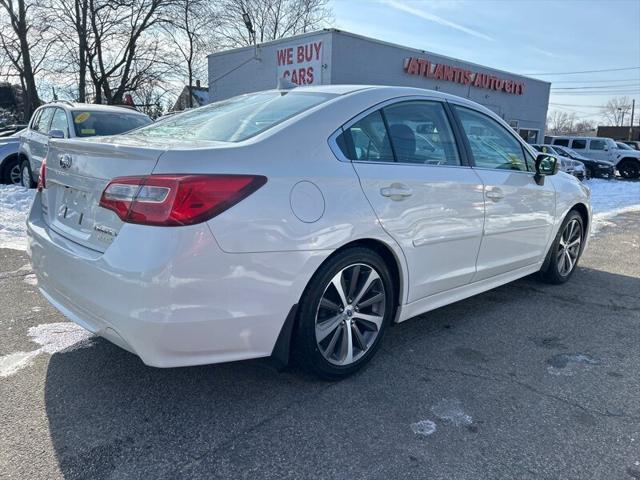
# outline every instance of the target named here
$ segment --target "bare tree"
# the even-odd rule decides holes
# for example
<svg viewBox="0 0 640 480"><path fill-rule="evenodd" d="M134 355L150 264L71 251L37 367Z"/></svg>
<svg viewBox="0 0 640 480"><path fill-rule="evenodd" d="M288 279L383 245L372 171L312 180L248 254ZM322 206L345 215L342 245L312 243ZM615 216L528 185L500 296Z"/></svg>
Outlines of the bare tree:
<svg viewBox="0 0 640 480"><path fill-rule="evenodd" d="M320 28L329 22L331 18L331 11L328 5L328 0L222 0L219 4L219 12L221 23L221 36L226 46L234 47L251 45L253 41L243 21L242 13L247 13L252 22L256 37L256 41L260 43L310 31Z"/></svg>
<svg viewBox="0 0 640 480"><path fill-rule="evenodd" d="M87 46L88 68L93 83L96 103L102 103L103 99L110 104L122 103L125 93L135 90L141 83L155 79L158 75L157 67L166 65L160 48L161 40L158 33L158 27L167 20L162 16L164 8L170 4L169 0L88 0L91 35L91 39Z"/></svg>
<svg viewBox="0 0 640 480"><path fill-rule="evenodd" d="M623 126L624 118L626 115L630 113L631 107L631 100L626 96L624 97L617 97L609 100L601 109L601 114L606 121L616 126Z"/></svg>
<svg viewBox="0 0 640 480"><path fill-rule="evenodd" d="M56 40L51 34L50 30L49 13L48 5L44 1L32 0L0 0L0 47L9 61L13 70L17 72L24 94L24 104L23 119L28 120L33 112L41 103L36 84L36 76L40 72L49 53L55 44Z"/></svg>
<svg viewBox="0 0 640 480"><path fill-rule="evenodd" d="M89 8L89 0L53 0L53 9L56 19L54 27L62 40L58 54L58 60L52 69L55 74L73 78L73 87L69 90L75 90L74 97L80 102L86 102L87 95L88 53L88 43L90 39Z"/></svg>
<svg viewBox="0 0 640 480"><path fill-rule="evenodd" d="M582 135L589 136L595 132L596 128L595 122L588 120L582 120L575 123L572 129L572 134L577 135Z"/></svg>
<svg viewBox="0 0 640 480"><path fill-rule="evenodd" d="M171 8L170 20L164 25L164 29L179 56L177 63L178 71L183 74L187 84L188 92L187 108L193 107L193 91L194 77L198 78L206 73L206 54L212 50L213 36L216 29L219 25L217 16L211 7L211 2L204 0L178 0Z"/></svg>
<svg viewBox="0 0 640 480"><path fill-rule="evenodd" d="M562 135L571 133L573 131L575 120L575 115L576 114L558 110L554 110L547 116L547 125L546 129L549 134L554 135Z"/></svg>

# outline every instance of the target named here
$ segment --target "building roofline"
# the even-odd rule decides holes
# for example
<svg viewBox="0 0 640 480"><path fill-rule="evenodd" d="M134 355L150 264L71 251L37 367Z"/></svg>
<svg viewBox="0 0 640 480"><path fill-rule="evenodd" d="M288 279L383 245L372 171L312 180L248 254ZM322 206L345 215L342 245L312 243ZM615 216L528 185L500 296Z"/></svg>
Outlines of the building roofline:
<svg viewBox="0 0 640 480"><path fill-rule="evenodd" d="M528 80L551 85L551 82L528 76L480 64L470 61L445 55L439 53L407 46L370 37L334 28L324 29L270 41L258 44L257 47L269 46L281 43L288 43L293 40L325 34L331 34L333 33L375 43L429 55L434 55L452 61L465 63L475 67L492 70L496 72L513 76ZM210 54L206 58L214 57L246 50L252 50L256 47L252 46L240 47Z"/></svg>

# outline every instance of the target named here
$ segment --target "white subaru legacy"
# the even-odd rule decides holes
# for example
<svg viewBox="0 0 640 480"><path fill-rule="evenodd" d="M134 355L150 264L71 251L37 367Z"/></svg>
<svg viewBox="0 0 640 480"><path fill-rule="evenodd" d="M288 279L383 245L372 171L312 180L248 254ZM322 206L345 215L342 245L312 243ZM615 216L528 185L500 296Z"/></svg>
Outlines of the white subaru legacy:
<svg viewBox="0 0 640 480"><path fill-rule="evenodd" d="M587 243L591 216L589 190L574 178L560 171L554 158L536 152L490 110L468 100L428 90L373 86L321 86L251 93L173 116L121 136L52 140L28 223L30 255L42 294L70 320L135 354L152 367L175 367L271 356L286 363L291 350L302 364L323 377L338 378L355 372L373 357L389 325L537 272L549 283L568 281Z"/></svg>

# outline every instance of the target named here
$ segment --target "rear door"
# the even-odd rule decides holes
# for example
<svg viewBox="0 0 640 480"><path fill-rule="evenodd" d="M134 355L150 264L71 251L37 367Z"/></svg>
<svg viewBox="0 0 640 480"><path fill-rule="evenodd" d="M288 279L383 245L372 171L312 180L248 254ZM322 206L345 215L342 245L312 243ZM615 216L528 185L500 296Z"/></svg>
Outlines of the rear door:
<svg viewBox="0 0 640 480"><path fill-rule="evenodd" d="M614 161L615 163L615 153L609 147L606 139L588 139L588 157L601 160Z"/></svg>
<svg viewBox="0 0 640 480"><path fill-rule="evenodd" d="M377 110L363 114L345 128L342 140L360 180L363 190L382 226L401 247L407 260L410 282L407 301L412 302L436 293L467 284L475 274L475 262L480 243L484 218L484 209L481 181L472 169L465 163L455 140L445 105L435 100L417 99L391 103Z"/></svg>
<svg viewBox="0 0 640 480"><path fill-rule="evenodd" d="M539 186L534 179L534 160L514 134L496 120L481 112L456 104L454 110L468 141L467 147L470 151L474 164L473 168L482 179L484 186L485 212L484 233L477 261L477 272L474 282L534 264L543 258L548 240L551 234L555 216L555 190L550 180Z"/></svg>

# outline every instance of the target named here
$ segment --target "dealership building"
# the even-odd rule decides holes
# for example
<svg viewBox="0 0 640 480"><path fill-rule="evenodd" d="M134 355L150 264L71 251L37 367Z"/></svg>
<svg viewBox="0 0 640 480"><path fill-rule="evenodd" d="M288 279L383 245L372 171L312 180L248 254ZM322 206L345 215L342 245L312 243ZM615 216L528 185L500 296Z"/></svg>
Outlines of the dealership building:
<svg viewBox="0 0 640 480"><path fill-rule="evenodd" d="M276 88L280 77L300 85L355 84L409 86L440 91L470 99L487 107L507 121L523 138L531 143L542 142L549 100L550 83L425 51L401 46L333 29L327 29L252 46L214 53L208 56L209 100L216 101L245 93Z"/></svg>

